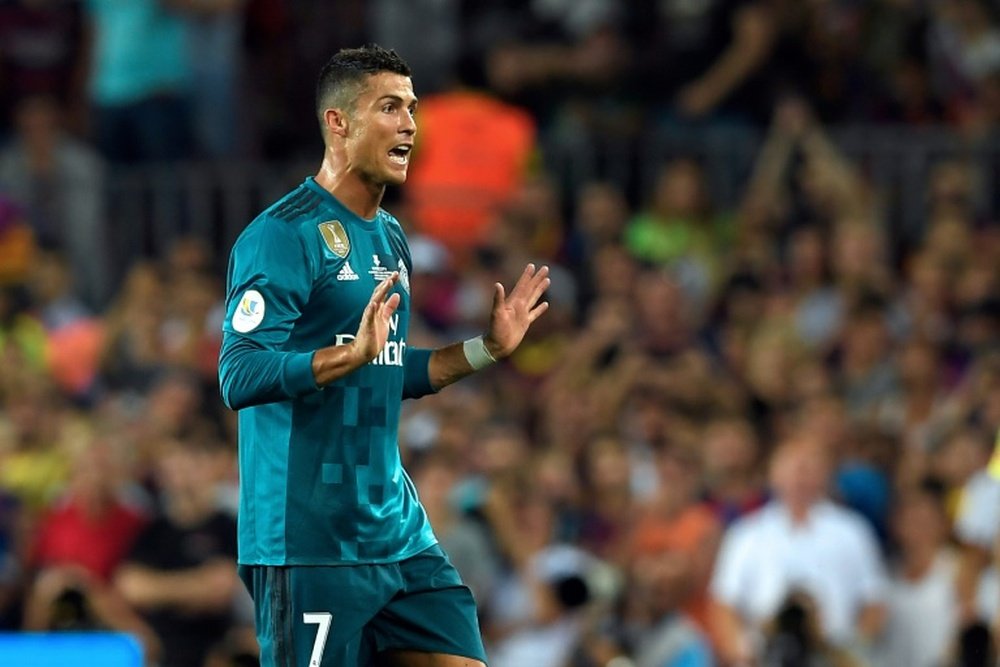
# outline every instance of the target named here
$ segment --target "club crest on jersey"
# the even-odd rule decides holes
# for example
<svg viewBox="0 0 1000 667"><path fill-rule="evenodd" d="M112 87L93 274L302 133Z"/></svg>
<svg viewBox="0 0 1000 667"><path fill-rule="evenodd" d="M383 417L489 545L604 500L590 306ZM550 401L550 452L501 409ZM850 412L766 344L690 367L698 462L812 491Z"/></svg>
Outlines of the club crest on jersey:
<svg viewBox="0 0 1000 667"><path fill-rule="evenodd" d="M342 224L338 219L321 223L318 226L321 235L328 249L339 257L344 258L349 254L351 246L349 238Z"/></svg>
<svg viewBox="0 0 1000 667"><path fill-rule="evenodd" d="M242 296L233 314L231 322L234 330L240 333L246 333L256 328L263 320L265 312L265 302L262 295L257 290L247 290Z"/></svg>
<svg viewBox="0 0 1000 667"><path fill-rule="evenodd" d="M408 293L410 292L410 284L408 271L405 264L401 258L398 262L399 281L405 291Z"/></svg>
<svg viewBox="0 0 1000 667"><path fill-rule="evenodd" d="M392 275L392 268L382 265L380 257L376 254L372 254L373 263L368 272L376 282L380 282L388 278Z"/></svg>

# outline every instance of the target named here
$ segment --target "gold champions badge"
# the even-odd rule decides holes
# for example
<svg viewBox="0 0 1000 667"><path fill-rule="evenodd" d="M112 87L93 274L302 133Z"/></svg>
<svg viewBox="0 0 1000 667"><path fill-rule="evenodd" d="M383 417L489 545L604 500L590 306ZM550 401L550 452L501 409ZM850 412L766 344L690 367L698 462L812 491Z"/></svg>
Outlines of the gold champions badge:
<svg viewBox="0 0 1000 667"><path fill-rule="evenodd" d="M341 222L336 220L320 223L318 226L322 237L327 247L336 255L341 258L346 257L350 251L350 243L349 238Z"/></svg>

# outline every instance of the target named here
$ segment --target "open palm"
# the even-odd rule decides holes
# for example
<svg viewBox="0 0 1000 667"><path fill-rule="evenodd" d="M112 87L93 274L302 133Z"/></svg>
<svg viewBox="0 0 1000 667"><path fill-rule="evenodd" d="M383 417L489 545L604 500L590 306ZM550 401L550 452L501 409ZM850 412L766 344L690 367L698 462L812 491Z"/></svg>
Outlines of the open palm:
<svg viewBox="0 0 1000 667"><path fill-rule="evenodd" d="M497 359L509 356L520 344L532 323L548 309L548 302L538 302L550 283L548 266L543 266L536 270L535 264L528 264L508 295L501 283L496 283L489 328L484 340L491 354Z"/></svg>
<svg viewBox="0 0 1000 667"><path fill-rule="evenodd" d="M399 274L395 272L375 287L371 298L363 313L355 339L354 344L362 357L366 362L375 358L381 352L387 341L389 333L389 322L400 301L400 295L396 293L388 294L398 280Z"/></svg>

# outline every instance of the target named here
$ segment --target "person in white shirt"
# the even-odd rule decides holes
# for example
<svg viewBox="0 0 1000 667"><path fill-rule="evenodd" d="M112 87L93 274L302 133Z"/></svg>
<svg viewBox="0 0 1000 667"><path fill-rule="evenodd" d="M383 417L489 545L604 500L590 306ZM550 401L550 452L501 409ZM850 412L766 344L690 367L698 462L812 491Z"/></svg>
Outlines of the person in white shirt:
<svg viewBox="0 0 1000 667"><path fill-rule="evenodd" d="M900 493L896 501L891 524L892 536L898 552L891 574L888 598L888 620L880 645L879 665L886 667L938 667L953 663L951 658L955 645L958 616L958 604L955 585L958 561L956 553L949 547L950 522L945 507L943 486L928 481Z"/></svg>
<svg viewBox="0 0 1000 667"><path fill-rule="evenodd" d="M830 454L815 440L799 434L780 445L772 459L770 474L774 500L758 511L736 522L725 535L710 587L714 607L713 619L723 665L751 664L759 657L761 637L766 627L792 596L806 594L814 603L819 623L820 640L834 647L868 647L884 625L886 584L883 564L873 532L860 516L831 502L825 495L831 470Z"/></svg>
<svg viewBox="0 0 1000 667"><path fill-rule="evenodd" d="M984 455L984 467L971 477L964 487L955 524L955 533L962 546L961 560L958 579L958 588L960 621L964 626L981 621L1000 628L1000 569L995 564L997 556L995 550L1000 542L1000 471L995 475L992 466L986 468Z"/></svg>

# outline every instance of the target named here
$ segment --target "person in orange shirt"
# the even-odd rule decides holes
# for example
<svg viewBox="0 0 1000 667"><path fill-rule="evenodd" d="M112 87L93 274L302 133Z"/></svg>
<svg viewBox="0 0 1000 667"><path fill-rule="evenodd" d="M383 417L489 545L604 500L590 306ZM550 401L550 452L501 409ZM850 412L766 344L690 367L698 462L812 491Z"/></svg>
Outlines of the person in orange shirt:
<svg viewBox="0 0 1000 667"><path fill-rule="evenodd" d="M458 85L450 90L422 98L420 109L421 138L416 148L403 195L415 230L438 240L448 248L460 264L478 244L489 238L496 212L517 190L527 172L536 147L536 127L534 119L525 111L478 89ZM474 74L463 74L464 81L474 82Z"/></svg>
<svg viewBox="0 0 1000 667"><path fill-rule="evenodd" d="M638 559L668 552L682 558L688 570L685 578L690 584L680 610L702 630L713 644L708 617L709 609L708 586L721 536L721 525L711 510L698 501L701 478L701 462L698 454L689 447L674 444L665 448L658 456L659 490L652 502L644 509L633 530L630 541L632 559Z"/></svg>

